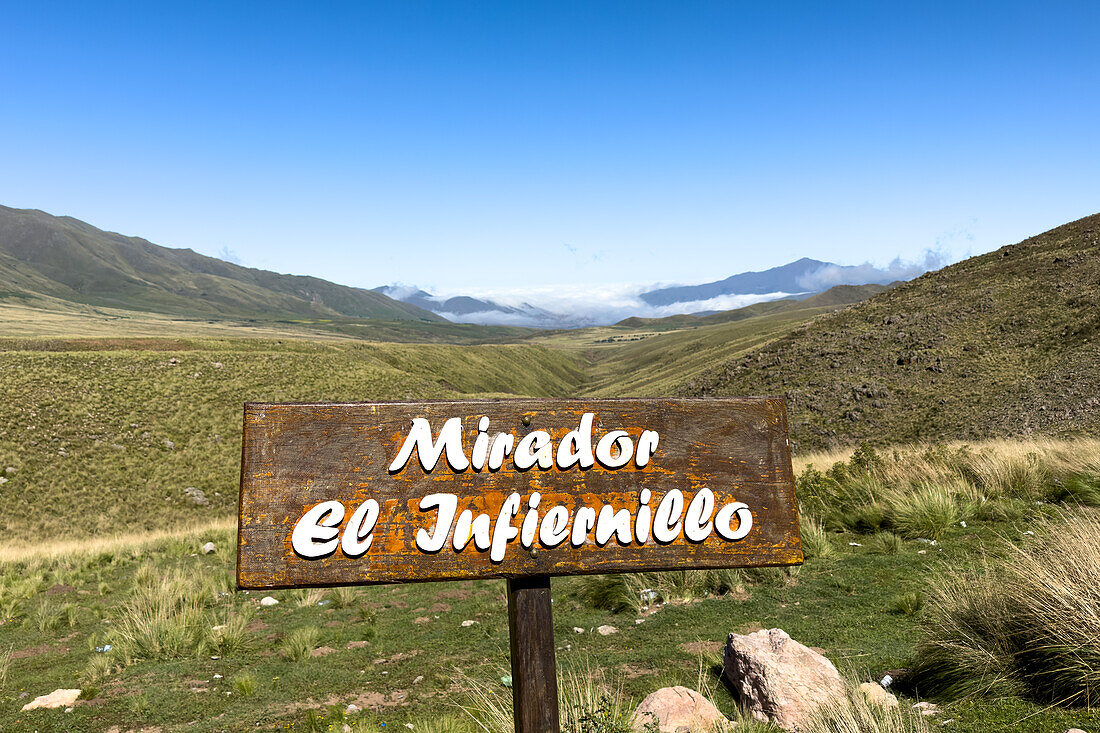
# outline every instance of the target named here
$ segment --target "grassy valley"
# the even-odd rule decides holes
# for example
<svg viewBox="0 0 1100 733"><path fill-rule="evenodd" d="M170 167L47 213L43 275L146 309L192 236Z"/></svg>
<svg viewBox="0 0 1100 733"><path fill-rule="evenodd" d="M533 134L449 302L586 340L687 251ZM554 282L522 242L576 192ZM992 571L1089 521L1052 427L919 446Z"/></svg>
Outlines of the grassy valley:
<svg viewBox="0 0 1100 733"><path fill-rule="evenodd" d="M776 730L745 719L719 677L725 634L778 626L830 657L853 685L898 669L902 710L929 696L941 709L929 722L907 712L859 731L926 731L949 719L954 730L1063 732L1071 726L1096 729L1100 662L1087 637L1099 612L1089 578L1100 550L1100 474L1095 371L1100 220L1094 217L889 289L836 289L810 299L760 304L728 313L630 321L602 328L549 332L312 312L269 318L122 307L43 293L0 301L0 527L0 729L21 731L343 729L378 732L406 725L432 733L504 733L510 697L503 584L495 581L272 593L279 605L259 606L261 594L232 592L242 402L429 398L788 393L807 563L802 568L555 579L554 614L569 733L625 733L625 713L656 687L679 683L702 691L745 731ZM19 711L32 697L70 686L85 690L74 710ZM1056 566L1043 548L1054 547L1086 584L1033 571ZM1029 577L1063 585L1069 604L1045 616L1056 605ZM1052 631L1071 637L1078 653L1060 652ZM1030 637L1044 638L1047 655L1028 655Z"/></svg>

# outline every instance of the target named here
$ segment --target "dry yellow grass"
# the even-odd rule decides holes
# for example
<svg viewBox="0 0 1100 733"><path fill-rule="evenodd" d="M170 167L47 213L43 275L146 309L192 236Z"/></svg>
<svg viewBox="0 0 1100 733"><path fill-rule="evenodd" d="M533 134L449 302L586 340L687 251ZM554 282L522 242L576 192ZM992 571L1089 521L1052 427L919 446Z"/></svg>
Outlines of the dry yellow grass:
<svg viewBox="0 0 1100 733"><path fill-rule="evenodd" d="M224 535L236 529L236 517L222 517L197 525L175 527L151 532L129 533L72 540L54 540L35 544L23 543L0 545L0 563L45 560L62 557L84 556L106 552L111 553L136 550L165 540L204 537L216 534Z"/></svg>
<svg viewBox="0 0 1100 733"><path fill-rule="evenodd" d="M1040 465L1058 475L1084 471L1100 473L1100 438L1055 439L1040 438L1025 440L1000 439L976 442L951 442L943 446L950 454L966 447L971 455L966 461L966 469L972 471L979 484L992 487L1009 487L1016 481L1024 479ZM958 478L958 469L937 458L934 446L920 444L882 449L878 452L886 459L879 477L884 484L904 484L944 482ZM855 449L849 449L807 453L793 456L794 471L798 476L810 465L819 470L824 470L836 463L849 460Z"/></svg>

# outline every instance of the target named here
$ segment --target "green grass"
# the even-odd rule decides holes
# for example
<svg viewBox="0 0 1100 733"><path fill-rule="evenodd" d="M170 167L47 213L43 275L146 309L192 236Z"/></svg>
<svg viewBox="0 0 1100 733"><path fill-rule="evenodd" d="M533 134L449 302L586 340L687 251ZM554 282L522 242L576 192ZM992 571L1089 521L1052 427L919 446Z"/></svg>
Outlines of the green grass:
<svg viewBox="0 0 1100 733"><path fill-rule="evenodd" d="M296 591L273 592L280 605L260 608L260 593L222 593L235 561L231 549L211 555L194 554L205 540L231 548L229 530L156 541L139 549L68 554L55 559L9 562L0 567L0 587L24 594L32 607L51 598L80 608L75 627L41 631L28 617L0 626L0 650L15 649L0 694L0 728L16 731L100 731L110 727L137 728L154 720L168 731L195 721L192 730L305 729L307 714L327 721L353 701L365 710L348 720L381 731L462 714L440 701L472 705L478 684L507 701L510 691L499 683L509 673L506 611L502 581L364 587L352 604L296 605ZM597 608L584 597L588 578L560 578L553 581L555 634L562 673L588 668L624 700L635 702L666 683L700 686L700 654L718 655L727 632L780 627L805 644L821 648L854 681L875 677L911 662L930 601L913 617L893 610L895 598L921 592L946 565L974 568L1001 529L980 523L968 528L955 527L930 555L921 542L903 541L895 554L884 555L847 544L863 536L843 533L833 537L834 555L809 561L797 574L750 572L737 590L716 595L699 591L715 584L673 574L654 581L668 601L647 615ZM1062 731L1075 725L1091 729L1100 715L1011 699L943 704L958 731ZM40 695L62 686L97 687L97 700L78 704L72 713L45 711L21 714L19 692ZM136 630L159 618L175 619L196 636L165 631L158 646L146 638L141 655L128 649ZM214 627L235 619L248 641L214 648ZM708 671L716 703L731 718L738 714L730 695ZM152 614L141 599L155 594L174 599L162 615ZM606 638L589 630L608 623L620 631ZM242 676L255 680L250 695L237 688ZM59 583L73 588L58 597L44 594ZM201 622L179 620L189 612L200 614ZM323 656L309 656L319 646L334 650ZM113 590L102 596L96 590L103 581ZM480 623L463 629L467 618Z"/></svg>
<svg viewBox="0 0 1100 733"><path fill-rule="evenodd" d="M244 401L272 401L418 399L481 395L557 396L572 393L581 373L573 358L535 345L472 346L332 343L305 341L190 340L163 344L97 344L104 349L61 350L0 350L0 474L11 468L0 491L0 527L9 541L147 530L229 516L236 511L242 408ZM202 490L208 505L195 505L184 492L189 486Z"/></svg>

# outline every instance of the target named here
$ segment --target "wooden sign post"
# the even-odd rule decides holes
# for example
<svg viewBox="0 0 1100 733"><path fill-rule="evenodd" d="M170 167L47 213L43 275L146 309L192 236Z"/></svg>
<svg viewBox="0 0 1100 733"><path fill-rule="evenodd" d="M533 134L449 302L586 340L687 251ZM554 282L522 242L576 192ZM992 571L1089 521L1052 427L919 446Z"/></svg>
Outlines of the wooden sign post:
<svg viewBox="0 0 1100 733"><path fill-rule="evenodd" d="M682 569L793 565L802 561L784 401L780 398L712 399L530 400L331 404L246 404L245 412L238 539L237 586L246 590L488 578L507 578L515 725L523 733L558 733L557 686L550 598L550 576Z"/></svg>

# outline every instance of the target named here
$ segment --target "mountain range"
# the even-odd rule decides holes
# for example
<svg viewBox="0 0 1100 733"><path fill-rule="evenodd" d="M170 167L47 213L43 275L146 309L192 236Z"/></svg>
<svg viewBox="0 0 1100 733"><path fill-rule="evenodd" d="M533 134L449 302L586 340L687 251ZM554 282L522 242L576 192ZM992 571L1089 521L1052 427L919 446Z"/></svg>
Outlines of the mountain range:
<svg viewBox="0 0 1100 733"><path fill-rule="evenodd" d="M525 301L514 303L465 295L439 297L416 287L382 286L372 290L341 285L314 277L283 274L243 266L185 249L167 248L136 237L107 232L74 218L0 206L0 298L52 298L86 305L162 313L194 318L229 318L251 320L369 319L378 321L504 325L544 328L569 328L616 323L626 318L651 318L689 314L704 315L727 311L762 301L805 298L839 284L885 284L897 279L895 271L867 266L850 267L806 258L761 272L747 272L709 283L644 289L619 298L613 307L583 294L578 301L553 307Z"/></svg>
<svg viewBox="0 0 1100 733"><path fill-rule="evenodd" d="M0 296L24 298L40 295L83 304L189 316L269 319L322 318L340 316L363 319L445 321L442 317L411 304L397 301L375 291L339 285L315 277L280 274L233 264L186 249L171 249L137 238L103 231L72 217L57 217L38 210L23 210L0 206Z"/></svg>

